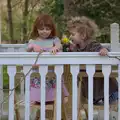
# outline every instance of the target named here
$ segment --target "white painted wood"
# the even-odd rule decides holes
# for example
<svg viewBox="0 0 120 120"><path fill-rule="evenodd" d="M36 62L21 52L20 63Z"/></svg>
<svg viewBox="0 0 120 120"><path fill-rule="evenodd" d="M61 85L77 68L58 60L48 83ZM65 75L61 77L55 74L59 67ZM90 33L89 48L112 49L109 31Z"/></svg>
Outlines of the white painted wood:
<svg viewBox="0 0 120 120"><path fill-rule="evenodd" d="M21 48L14 48L14 52L20 52L19 49ZM22 50L21 52L23 52Z"/></svg>
<svg viewBox="0 0 120 120"><path fill-rule="evenodd" d="M1 44L1 47L4 48L4 47L9 48L25 48L26 44Z"/></svg>
<svg viewBox="0 0 120 120"><path fill-rule="evenodd" d="M0 51L4 52L8 52L8 48L4 48Z"/></svg>
<svg viewBox="0 0 120 120"><path fill-rule="evenodd" d="M45 120L45 104L46 96L45 98L46 94L45 95L46 91L45 92L46 88L45 90L46 76L48 68L48 66L44 65L40 65L40 70L39 70L41 78L41 115L40 113L41 117L41 120Z"/></svg>
<svg viewBox="0 0 120 120"><path fill-rule="evenodd" d="M86 65L86 71L88 75L88 120L93 120L93 79L95 71L95 65Z"/></svg>
<svg viewBox="0 0 120 120"><path fill-rule="evenodd" d="M119 44L119 24L115 23L111 24L110 28L111 26L111 31L110 36L111 34L110 38L111 36L111 48L113 52L115 52L120 51Z"/></svg>
<svg viewBox="0 0 120 120"><path fill-rule="evenodd" d="M109 120L109 76L111 72L111 65L102 65L102 70L104 77L104 120Z"/></svg>
<svg viewBox="0 0 120 120"><path fill-rule="evenodd" d="M56 81L57 79L56 83L57 81L56 86L57 86L56 93L56 120L61 120L61 83L63 71L63 65L56 65L55 67Z"/></svg>
<svg viewBox="0 0 120 120"><path fill-rule="evenodd" d="M14 47L14 52L26 52L25 48L21 47Z"/></svg>
<svg viewBox="0 0 120 120"><path fill-rule="evenodd" d="M118 89L118 93L119 91L118 96L118 120L120 120L120 62L119 60L118 69L118 86L119 84Z"/></svg>
<svg viewBox="0 0 120 120"><path fill-rule="evenodd" d="M37 64L45 65L51 64L55 65L57 64L58 66L62 64L72 64L72 66L76 66L76 64L85 64L89 65L98 64L103 64L105 73L105 76L108 76L109 67L106 66L109 66L111 64L119 64L119 61L116 59L112 58L112 59L105 56L106 57L102 57L97 54L99 53L75 53L77 52L73 53L70 52L66 53L59 53L56 55L52 55L49 53L43 53L39 58ZM23 63L26 67L28 65L31 66L33 64L38 53L35 53L19 52L14 53L16 52L10 53L11 52L7 53L0 53L0 65L6 64L9 65L17 65L15 64L23 65ZM27 104L27 101L29 101L29 94L26 97L26 119L28 120L29 118L30 113L29 102ZM111 56L116 56L120 57L120 53L118 52L113 52L108 54ZM106 98L105 109L106 107L105 114L110 112L106 110L109 106L107 101L109 99L107 98ZM76 84L76 82L73 82L74 89L73 90L74 96L77 94L75 92L77 88L77 86L75 89ZM72 72L74 79L73 77L74 81L77 76L78 72L73 70L75 72ZM76 106L73 106L74 117L76 120L75 110L76 112ZM78 103L77 102L75 103L76 100L75 97L74 98L73 103L74 104ZM107 90L107 89L105 91L105 98L108 91ZM107 87L105 85L105 89L106 88L109 87L107 83ZM106 80L109 78L105 77L105 81ZM30 91L26 91L26 93L30 93L28 92ZM58 113L60 113L61 115L60 109ZM104 120L108 120L108 116L107 115L107 119ZM44 108L44 103L43 105L43 110ZM45 116L45 114L41 114L44 116ZM104 119L106 117L105 115ZM90 79L92 79L91 77ZM107 106L106 104L107 102ZM59 114L58 116L60 116ZM57 71L56 72L57 74ZM29 80L30 78L29 79L27 78ZM91 104L91 101L90 102Z"/></svg>
<svg viewBox="0 0 120 120"><path fill-rule="evenodd" d="M1 44L0 46L0 52L9 52L7 50L9 49L7 48L3 47L5 48L1 47Z"/></svg>
<svg viewBox="0 0 120 120"><path fill-rule="evenodd" d="M14 52L14 48L8 48L9 49L6 51L10 52L8 51L13 52Z"/></svg>
<svg viewBox="0 0 120 120"><path fill-rule="evenodd" d="M27 50L25 48L21 47L20 49L19 47L19 52L25 52Z"/></svg>
<svg viewBox="0 0 120 120"><path fill-rule="evenodd" d="M46 63L50 65L52 64L53 65L60 64L58 65L63 64L113 64L115 65L119 63L120 62L116 59L112 59L107 57L108 56L104 56L102 57L97 54L99 53L89 52L82 53L78 52L73 53L71 52L65 53L59 52L61 53L57 53L57 55L51 55L51 53L44 53L41 55L40 55L37 63L40 64L46 64ZM19 52L14 52L12 53L0 53L0 64L6 64L10 65L17 64L22 65L24 63L26 65L32 65L35 60L35 59L38 54L38 53ZM108 54L111 56L116 56L120 57L120 53L115 52L115 53L112 52Z"/></svg>
<svg viewBox="0 0 120 120"><path fill-rule="evenodd" d="M13 91L9 91L9 96L10 94L9 99L9 115L8 120L14 120L14 89ZM13 89L15 87L14 84L14 79L16 72L16 66L8 66L8 70L9 80L9 89Z"/></svg>
<svg viewBox="0 0 120 120"><path fill-rule="evenodd" d="M0 65L0 88L3 89L3 67L4 66ZM3 90L0 90L0 105L3 101L3 99L4 95ZM3 109L3 105L1 105L0 108L0 113L2 113Z"/></svg>
<svg viewBox="0 0 120 120"><path fill-rule="evenodd" d="M31 72L26 76L25 81L25 120L30 120L30 78ZM23 69L24 74L26 75L27 74L31 67L32 66L24 66Z"/></svg>
<svg viewBox="0 0 120 120"><path fill-rule="evenodd" d="M78 115L77 106L77 102L78 104L77 99L77 78L79 71L79 65L71 65L70 68L71 66L70 70L71 68L72 80L72 120L77 120L77 113Z"/></svg>

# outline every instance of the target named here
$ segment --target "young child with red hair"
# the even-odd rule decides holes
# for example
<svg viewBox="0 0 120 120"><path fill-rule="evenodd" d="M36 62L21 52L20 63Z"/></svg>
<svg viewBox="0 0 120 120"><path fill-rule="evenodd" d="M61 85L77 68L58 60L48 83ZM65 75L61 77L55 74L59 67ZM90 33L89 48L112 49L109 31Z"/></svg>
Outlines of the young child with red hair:
<svg viewBox="0 0 120 120"><path fill-rule="evenodd" d="M61 44L60 40L56 35L56 29L51 16L50 16L46 14L40 14L35 21L34 25L33 26L33 30L31 34L31 39L28 44L27 49L28 52L51 52L55 54L55 53L60 51L61 49ZM53 72L54 72L52 67L50 67L48 71L49 75L47 75L46 82L46 103L49 102L54 101L54 92L56 84L56 78L52 76ZM40 78L32 78L31 81L30 98L32 102L40 102ZM65 98L69 95L69 94L62 80L62 87ZM33 66L35 72L38 72L38 69L39 65ZM68 99L64 99L66 100Z"/></svg>

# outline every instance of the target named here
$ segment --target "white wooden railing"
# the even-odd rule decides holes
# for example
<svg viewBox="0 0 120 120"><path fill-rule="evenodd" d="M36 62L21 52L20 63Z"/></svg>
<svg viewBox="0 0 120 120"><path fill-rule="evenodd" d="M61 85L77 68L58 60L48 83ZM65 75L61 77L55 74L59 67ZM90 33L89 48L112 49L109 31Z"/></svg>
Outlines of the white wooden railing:
<svg viewBox="0 0 120 120"><path fill-rule="evenodd" d="M42 55L41 55L38 61L38 62L41 66L40 73L41 73L42 81L42 88L44 88L45 82L45 76L47 72L47 66L51 64L53 64L57 67L55 67L55 72L57 76L57 116L56 120L60 120L61 118L61 87L60 85L61 75L63 72L63 65L66 64L70 64L71 66L71 72L73 76L73 81L72 85L73 91L73 102L72 106L73 116L72 120L77 120L77 79L76 79L79 72L79 64L86 64L86 71L88 75L89 81L89 101L88 99L89 107L89 120L93 120L93 92L93 81L93 77L95 70L95 65L98 64L102 64L102 70L105 78L105 82L104 86L105 86L104 92L105 96L105 104L104 106L105 110L104 114L105 112L104 120L109 120L109 103L108 99L109 81L108 79L111 71L111 66L112 64L119 65L119 61L117 59L105 57L101 57L96 53L60 53L54 56L49 54L50 53L46 53ZM0 88L3 88L2 65L6 64L7 66L8 64L8 73L10 77L10 84L9 82L10 89L14 88L14 76L16 73L16 65L23 65L24 67L23 71L25 75L26 73L34 62L37 55L37 53L25 53L25 44L10 45L8 44L1 44L0 47ZM120 56L119 50L120 52L119 33L119 26L116 22L111 25L111 43L109 44L102 44L110 48L112 52L119 52L117 53L110 53L111 56ZM30 112L29 93L30 75L26 77L25 96L25 120L29 120ZM14 92L13 92L9 99L9 120L13 120L14 118ZM41 106L42 112L41 116L42 120L45 120L45 89L41 89L41 96L42 102ZM0 96L1 102L3 99L3 91L0 91ZM119 102L117 103L120 103L120 86L119 89ZM118 119L120 120L120 105L119 108L119 115ZM120 74L119 76L119 87L120 85ZM9 53L12 52L14 53ZM119 71L118 74L120 73ZM22 91L21 92L23 95Z"/></svg>
<svg viewBox="0 0 120 120"><path fill-rule="evenodd" d="M0 52L25 52L26 50L25 51L26 45L27 44L0 44Z"/></svg>
<svg viewBox="0 0 120 120"><path fill-rule="evenodd" d="M88 75L89 84L88 87L88 92L89 100L88 98L89 114L89 120L93 120L93 78L95 71L95 65L100 64L102 64L102 70L104 77L104 98L105 96L104 103L105 101L104 108L104 120L109 120L109 76L111 72L111 65L118 65L119 69L118 71L120 71L120 61L114 58L102 57L97 54L99 53L59 53L56 55L52 55L49 53L43 53L39 58L37 64L41 64L39 65L41 66L39 71L41 76L42 81L41 82L42 85L41 90L41 109L42 113L41 116L41 120L45 120L45 77L47 73L47 69L48 65L55 65L55 72L57 80L57 86L56 91L57 89L56 104L56 120L61 120L61 76L63 72L63 65L65 64L69 64L71 65L72 83L72 111L73 117L72 115L72 120L77 120L77 76L79 72L79 65L85 64L86 66L86 71ZM23 65L23 71L25 75L29 69L30 69L36 58L37 54L38 53L28 53L22 52L24 53L19 52L13 53L15 52L11 53L0 53L0 65L8 65L9 83L9 89L13 89L14 87L14 77L16 73L16 65ZM25 120L29 120L30 114L30 93L29 89L30 85L30 74L26 77L25 84ZM11 96L9 98L9 119L7 120L14 120L14 92L13 90L12 95L10 91ZM118 79L119 85L119 103L120 103L120 72L118 72L119 76L119 81ZM110 56L116 56L120 57L120 53L109 53ZM119 104L118 115L119 115L118 120L120 120L120 104Z"/></svg>

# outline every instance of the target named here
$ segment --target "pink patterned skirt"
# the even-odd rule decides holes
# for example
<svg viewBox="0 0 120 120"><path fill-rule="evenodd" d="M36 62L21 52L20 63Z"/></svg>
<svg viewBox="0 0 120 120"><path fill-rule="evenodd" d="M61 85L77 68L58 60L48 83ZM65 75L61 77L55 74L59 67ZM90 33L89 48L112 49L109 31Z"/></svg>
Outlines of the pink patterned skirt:
<svg viewBox="0 0 120 120"><path fill-rule="evenodd" d="M36 78L31 79L30 82L31 86L30 87L30 98L31 102L40 102L41 97L40 99L41 94L40 85L40 78L34 77ZM55 97L56 83L56 79L52 77L49 76L46 80L46 102L50 102L54 101ZM64 84L64 80L62 78L62 84L61 82L62 86L63 93L65 97L69 96L69 93L67 89Z"/></svg>

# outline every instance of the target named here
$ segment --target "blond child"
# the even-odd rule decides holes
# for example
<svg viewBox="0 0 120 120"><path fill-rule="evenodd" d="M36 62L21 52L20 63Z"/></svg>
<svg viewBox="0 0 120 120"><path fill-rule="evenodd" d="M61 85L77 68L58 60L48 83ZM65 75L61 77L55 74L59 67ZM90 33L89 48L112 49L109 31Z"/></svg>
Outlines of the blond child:
<svg viewBox="0 0 120 120"><path fill-rule="evenodd" d="M68 50L74 52L99 52L99 55L103 56L107 55L108 51L108 49L104 48L100 43L95 40L97 32L98 32L98 27L93 20L90 19L84 16L80 17L73 17L69 22L68 20L67 27L70 34L70 39L72 40L72 44L70 46ZM99 77L99 78L94 77L94 104L98 103L100 100L104 100L104 79L103 77ZM109 97L110 102L114 101L114 100L118 99L118 84L115 78L111 77L110 78L109 91L110 99ZM86 77L84 77L82 83L82 95L86 98L88 98L88 78Z"/></svg>

